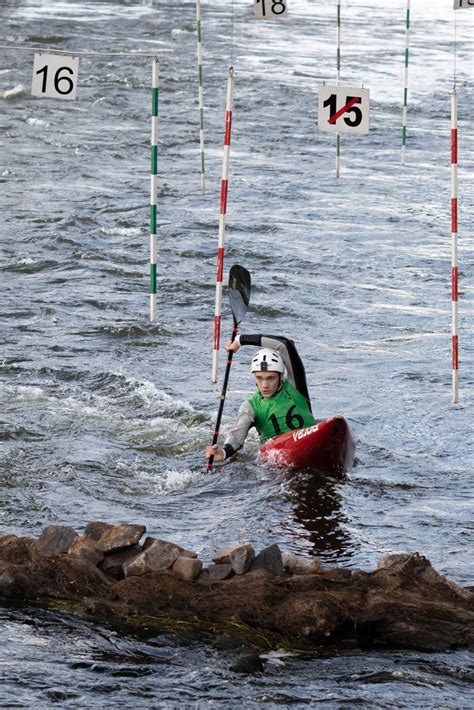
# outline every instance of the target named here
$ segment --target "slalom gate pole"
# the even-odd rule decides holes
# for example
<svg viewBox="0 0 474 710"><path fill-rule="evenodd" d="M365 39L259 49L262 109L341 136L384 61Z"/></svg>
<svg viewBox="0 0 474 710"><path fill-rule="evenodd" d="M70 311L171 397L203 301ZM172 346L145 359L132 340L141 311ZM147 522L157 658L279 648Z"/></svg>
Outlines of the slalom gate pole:
<svg viewBox="0 0 474 710"><path fill-rule="evenodd" d="M337 37L336 41L337 47L337 57L336 80L336 84L339 85L340 83L341 54L341 0L337 0ZM340 133L336 131L336 177L339 178L340 176Z"/></svg>
<svg viewBox="0 0 474 710"><path fill-rule="evenodd" d="M150 321L156 321L157 279L157 175L158 153L157 139L158 119L159 87L159 61L157 57L154 57L152 67L152 107L151 130L151 170L150 193Z"/></svg>
<svg viewBox="0 0 474 710"><path fill-rule="evenodd" d="M221 312L222 298L222 287L224 260L224 242L227 206L228 184L229 160L231 138L233 95L234 73L233 67L230 67L227 85L226 112L225 125L222 179L221 183L220 204L219 233L218 238L217 263L214 327L212 372L211 378L213 383L217 382L220 341Z"/></svg>
<svg viewBox="0 0 474 710"><path fill-rule="evenodd" d="M457 95L455 87L451 96L451 232L452 266L451 270L452 276L452 401L454 404L458 403L458 292L458 262L457 255L458 247L457 243L458 225L458 178L457 174L458 158L457 101Z"/></svg>
<svg viewBox="0 0 474 710"><path fill-rule="evenodd" d="M201 0L196 0L196 12L197 34L197 51L198 73L198 97L200 121L200 167L201 193L205 195L205 166L204 143L204 111L203 88L202 50L201 27Z"/></svg>
<svg viewBox="0 0 474 710"><path fill-rule="evenodd" d="M410 33L410 0L407 0L406 21L406 34L405 57L404 93L403 109L402 116L402 135L401 158L401 163L405 165L406 136L407 138L407 122L408 100L408 77L409 55Z"/></svg>

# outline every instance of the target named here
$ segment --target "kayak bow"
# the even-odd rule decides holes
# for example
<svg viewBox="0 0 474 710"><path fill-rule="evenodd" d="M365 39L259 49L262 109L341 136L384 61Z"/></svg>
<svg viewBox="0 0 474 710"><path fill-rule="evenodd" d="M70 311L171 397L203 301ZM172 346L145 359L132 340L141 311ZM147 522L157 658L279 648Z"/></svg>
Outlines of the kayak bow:
<svg viewBox="0 0 474 710"><path fill-rule="evenodd" d="M260 449L260 459L274 465L287 467L294 470L310 469L332 474L342 475L351 471L354 461L356 442L348 424L344 417L338 415L325 421L320 422L312 426L284 433L270 439L264 443Z"/></svg>

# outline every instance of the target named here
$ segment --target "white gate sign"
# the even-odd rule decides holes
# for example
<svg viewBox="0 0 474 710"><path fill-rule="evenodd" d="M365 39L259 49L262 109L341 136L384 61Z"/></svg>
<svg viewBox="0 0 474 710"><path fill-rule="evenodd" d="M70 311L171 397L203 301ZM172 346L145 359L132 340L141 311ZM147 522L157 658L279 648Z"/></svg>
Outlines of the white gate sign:
<svg viewBox="0 0 474 710"><path fill-rule="evenodd" d="M460 9L469 8L469 7L474 8L474 0L454 0L454 9L456 10Z"/></svg>
<svg viewBox="0 0 474 710"><path fill-rule="evenodd" d="M367 134L369 130L369 113L370 93L369 89L340 85L321 85L319 89L318 112L318 128L324 131L352 133L357 134Z"/></svg>
<svg viewBox="0 0 474 710"><path fill-rule="evenodd" d="M287 16L287 0L278 1L274 0L254 0L255 17L260 20L277 18Z"/></svg>
<svg viewBox="0 0 474 710"><path fill-rule="evenodd" d="M32 95L42 97L47 97L66 100L74 100L76 97L76 92L78 79L79 61L78 57L38 53L34 57L34 61L32 85Z"/></svg>

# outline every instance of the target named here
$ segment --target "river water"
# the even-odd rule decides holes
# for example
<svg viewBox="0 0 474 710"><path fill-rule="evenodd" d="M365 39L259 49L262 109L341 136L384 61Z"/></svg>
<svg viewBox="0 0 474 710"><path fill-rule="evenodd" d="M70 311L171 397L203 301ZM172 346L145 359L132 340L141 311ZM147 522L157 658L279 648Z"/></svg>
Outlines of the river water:
<svg viewBox="0 0 474 710"><path fill-rule="evenodd" d="M323 564L372 569L388 551L419 551L441 572L462 585L472 585L473 353L473 167L472 10L453 12L451 1L412 2L407 162L400 166L406 4L401 0L342 0L341 81L371 89L371 130L368 136L341 136L341 179L335 178L335 137L316 130L318 85L335 80L336 3L292 0L287 20L255 22L251 1L202 2L207 192L200 195L195 15L194 2L1 0L0 53L1 361L1 534L38 535L47 524L68 524L81 533L90 520L144 523L148 533L194 548L207 563L217 547L250 540L257 550L276 541L282 549L318 557ZM268 659L264 675L243 677L229 671L233 656L205 641L164 632L151 638L58 611L7 607L0 609L1 706L10 708L177 707L471 708L474 662L466 649L444 653L346 653ZM202 452L213 430L224 365L221 355L220 382L212 386L210 376L226 82L230 63L236 69L224 275L233 262L243 264L253 276L251 307L242 326L245 332L281 333L294 339L305 363L315 415L345 414L358 441L356 466L348 480L293 478L256 463L257 439L251 436L235 461L206 476ZM459 127L460 402L451 405L450 93L453 83L455 13ZM148 320L150 57L113 56L119 52L160 56L158 219L158 320ZM33 55L25 46L106 53L81 57L77 101L41 99L30 96ZM224 430L251 386L247 348L235 357L223 421ZM224 293L223 340L233 324Z"/></svg>

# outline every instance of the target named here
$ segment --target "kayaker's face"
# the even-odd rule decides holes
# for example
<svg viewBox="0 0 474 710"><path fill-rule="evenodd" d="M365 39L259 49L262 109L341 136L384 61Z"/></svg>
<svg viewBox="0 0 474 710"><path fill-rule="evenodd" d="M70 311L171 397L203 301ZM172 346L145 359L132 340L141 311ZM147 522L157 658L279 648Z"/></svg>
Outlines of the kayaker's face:
<svg viewBox="0 0 474 710"><path fill-rule="evenodd" d="M255 375L256 384L259 391L264 398L271 397L279 389L280 383L280 374L276 372L256 372Z"/></svg>

